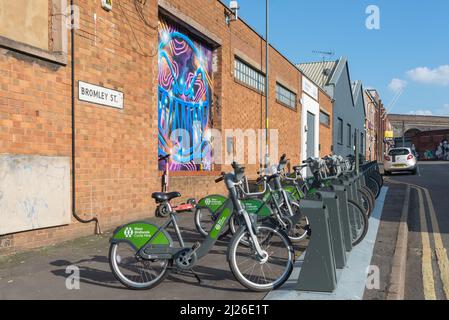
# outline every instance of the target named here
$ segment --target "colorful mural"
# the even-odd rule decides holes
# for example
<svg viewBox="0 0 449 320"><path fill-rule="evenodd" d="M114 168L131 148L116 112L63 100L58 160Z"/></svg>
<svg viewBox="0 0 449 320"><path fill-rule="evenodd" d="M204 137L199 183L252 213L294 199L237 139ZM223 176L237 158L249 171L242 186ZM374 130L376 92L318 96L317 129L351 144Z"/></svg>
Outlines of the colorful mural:
<svg viewBox="0 0 449 320"><path fill-rule="evenodd" d="M212 51L205 45L200 43L168 21L160 18L159 23L158 72L158 109L159 141L158 154L160 158L170 154L169 171L207 171L212 170L212 155L211 144L206 135L207 130L210 126L211 89ZM160 162L159 166L162 171L166 164Z"/></svg>

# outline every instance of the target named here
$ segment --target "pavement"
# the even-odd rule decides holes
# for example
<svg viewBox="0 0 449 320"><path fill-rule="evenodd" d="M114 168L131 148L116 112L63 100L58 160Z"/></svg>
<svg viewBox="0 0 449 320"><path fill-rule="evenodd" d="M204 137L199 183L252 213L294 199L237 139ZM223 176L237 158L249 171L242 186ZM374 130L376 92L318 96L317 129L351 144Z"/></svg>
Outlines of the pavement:
<svg viewBox="0 0 449 320"><path fill-rule="evenodd" d="M108 261L109 239L112 234L108 232L101 236L90 236L50 247L0 259L0 299L108 299L125 300L129 299L138 300L181 300L185 299L198 300L216 299L221 300L261 300L267 294L251 292L237 282L229 268L226 258L226 252L229 238L218 242L212 251L194 268L203 282L201 286L192 274L171 274L167 279L154 289L143 291L135 291L127 289L120 284L111 273ZM185 213L178 216L181 230L187 244L192 244L201 239L196 232L192 214ZM79 267L80 283L79 289L68 290L66 286L66 280L71 273L70 266ZM300 245L295 247L296 252L299 256L305 248ZM154 218L148 220L160 224L166 220Z"/></svg>
<svg viewBox="0 0 449 320"><path fill-rule="evenodd" d="M196 269L204 283L199 284L192 274L172 274L161 284L152 290L135 291L124 288L114 277L110 270L107 257L108 253L110 232L100 236L92 236L12 256L0 258L0 299L93 299L180 300L184 299L201 300L217 299L228 300L262 300L267 294L250 292L235 280L229 268L225 255L229 239L218 242L211 253L201 260ZM404 299L447 299L449 295L449 265L446 249L449 244L449 197L447 192L449 185L449 163L419 163L419 175L411 176L406 174L394 175L386 180L385 186L389 189L384 200L378 227L372 231L371 255L367 257L370 265L378 268L378 280L375 286L360 293L365 300L385 300L391 291L395 279L391 279L394 268L394 258L397 251L398 233L401 220L407 186L411 186L407 226L407 239L404 293ZM194 227L193 214L180 214L180 225L189 245L200 239ZM67 290L66 283L71 273L70 266L76 266L80 272L80 289ZM295 247L298 258L304 252L306 244ZM164 220L152 218L148 219L160 225Z"/></svg>

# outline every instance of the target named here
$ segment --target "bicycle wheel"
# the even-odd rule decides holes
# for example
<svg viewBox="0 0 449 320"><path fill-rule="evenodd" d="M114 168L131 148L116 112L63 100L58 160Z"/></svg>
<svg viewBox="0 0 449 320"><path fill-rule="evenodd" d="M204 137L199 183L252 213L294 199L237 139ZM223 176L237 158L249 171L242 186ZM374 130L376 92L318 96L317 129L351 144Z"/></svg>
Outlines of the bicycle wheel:
<svg viewBox="0 0 449 320"><path fill-rule="evenodd" d="M195 220L195 226L197 230L203 237L207 237L209 233L216 221L217 215L213 213L207 208L197 208L195 211L194 222ZM229 232L229 226L224 226L220 234L219 239L221 239L226 236Z"/></svg>
<svg viewBox="0 0 449 320"><path fill-rule="evenodd" d="M140 290L149 289L156 286L166 278L169 272L169 268L173 261L169 259L157 260L145 260L137 255L136 250L128 242L117 243L111 244L109 252L109 263L113 274L123 285L131 289Z"/></svg>
<svg viewBox="0 0 449 320"><path fill-rule="evenodd" d="M375 196L375 200L376 199L379 197L380 193L380 187L376 180L370 176L369 176L367 181L367 185L371 190Z"/></svg>
<svg viewBox="0 0 449 320"><path fill-rule="evenodd" d="M265 260L258 257L247 228L240 228L231 241L228 252L228 259L231 270L238 281L244 286L253 291L269 291L280 287L289 277L293 269L294 259L294 252L292 244L285 232L276 229L267 225L259 226L259 231L257 238L263 251L267 253Z"/></svg>
<svg viewBox="0 0 449 320"><path fill-rule="evenodd" d="M299 242L303 240L308 234L309 226L309 222L307 217L305 216L301 216L300 220L294 225L293 226L289 226L288 230L286 230L288 236L292 242ZM291 202L292 210L295 214L300 214L299 208L299 204L297 202ZM288 211L287 207L284 202L280 204L280 206L282 214L288 216Z"/></svg>
<svg viewBox="0 0 449 320"><path fill-rule="evenodd" d="M373 170L373 175L376 180L381 187L383 187L384 184L383 177L376 169L374 172Z"/></svg>
<svg viewBox="0 0 449 320"><path fill-rule="evenodd" d="M348 202L348 208L350 213L352 212L353 216L351 217L352 239L352 245L357 246L365 237L367 233L369 225L368 217L364 212L360 205L350 199Z"/></svg>
<svg viewBox="0 0 449 320"><path fill-rule="evenodd" d="M362 185L362 189L368 194L371 199L371 201L373 204L373 209L375 206L375 200L376 202L375 196L371 190L368 186L364 185L363 187Z"/></svg>
<svg viewBox="0 0 449 320"><path fill-rule="evenodd" d="M359 189L358 191L362 200L361 205L364 210L365 210L365 214L369 217L370 217L374 208L374 204L373 203L370 195L363 189Z"/></svg>

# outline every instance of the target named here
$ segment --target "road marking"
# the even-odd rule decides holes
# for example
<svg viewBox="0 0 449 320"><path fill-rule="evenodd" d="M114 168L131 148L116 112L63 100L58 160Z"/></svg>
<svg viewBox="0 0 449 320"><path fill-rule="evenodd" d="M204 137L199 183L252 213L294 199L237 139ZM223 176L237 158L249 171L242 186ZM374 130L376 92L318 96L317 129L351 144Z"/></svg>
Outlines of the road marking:
<svg viewBox="0 0 449 320"><path fill-rule="evenodd" d="M429 206L431 220L433 231L435 246L435 250L440 271L440 277L442 281L443 285L443 290L445 294L447 300L449 300L449 262L446 250L443 243L438 222L433 204L432 199L428 190L424 189L427 199Z"/></svg>
<svg viewBox="0 0 449 320"><path fill-rule="evenodd" d="M422 255L422 269L424 296L426 300L436 300L436 296L432 265L432 255L430 243L430 240L424 207L423 195L421 190L417 188L413 188L417 191L419 199L419 212L421 231L421 235L423 248Z"/></svg>
<svg viewBox="0 0 449 320"><path fill-rule="evenodd" d="M438 221L436 217L436 213L434 208L433 203L429 190L421 186L416 185L392 180L389 179L390 182L398 184L403 184L412 186L416 189L425 193L427 202L429 206L430 216L432 228L432 234L434 238L435 250L438 265L440 273L440 278L443 285L443 289L446 299L449 300L449 261L446 248L445 248L442 240ZM423 237L423 263L424 265L424 239ZM427 231L427 224L424 218L423 224L425 223ZM422 194L420 191L418 195L422 198ZM422 206L420 201L420 216L421 214L421 208ZM423 265L423 280L424 282L424 267ZM426 273L430 272L429 271L426 266ZM428 232L424 231L427 235L428 238ZM426 256L426 263L428 262ZM422 235L424 232L422 231Z"/></svg>
<svg viewBox="0 0 449 320"><path fill-rule="evenodd" d="M407 186L406 193L402 210L398 233L395 250L393 258L392 271L390 277L390 287L387 296L387 300L404 300L405 292L406 272L408 241L408 215L410 204L410 186Z"/></svg>

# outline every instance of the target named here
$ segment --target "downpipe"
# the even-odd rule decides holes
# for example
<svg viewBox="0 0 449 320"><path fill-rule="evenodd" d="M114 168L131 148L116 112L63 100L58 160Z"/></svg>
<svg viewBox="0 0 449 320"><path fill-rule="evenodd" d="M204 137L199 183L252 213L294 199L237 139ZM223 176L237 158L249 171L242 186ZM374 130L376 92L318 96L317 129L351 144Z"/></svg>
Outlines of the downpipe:
<svg viewBox="0 0 449 320"><path fill-rule="evenodd" d="M101 228L97 217L87 220L83 219L77 214L76 209L76 167L75 163L76 155L76 137L75 114L75 46L74 9L73 11L74 1L72 0L70 1L71 9L71 73L71 129L72 133L71 150L72 181L72 214L75 219L79 222L85 224L95 222L96 224L95 230L95 234L100 235L102 234Z"/></svg>

